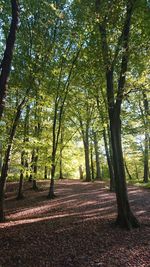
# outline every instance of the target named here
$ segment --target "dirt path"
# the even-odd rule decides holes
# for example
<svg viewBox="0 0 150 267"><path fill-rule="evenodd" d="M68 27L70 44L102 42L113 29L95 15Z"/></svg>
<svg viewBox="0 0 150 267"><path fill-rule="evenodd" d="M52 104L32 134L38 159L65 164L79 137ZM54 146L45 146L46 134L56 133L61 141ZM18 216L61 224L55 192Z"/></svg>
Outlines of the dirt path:
<svg viewBox="0 0 150 267"><path fill-rule="evenodd" d="M116 206L115 195L107 190L102 182L89 183L85 183L78 181L69 181L65 180L60 182L56 185L56 193L58 197L54 200L50 201L46 199L48 182L42 182L41 185L43 189L39 192L34 193L30 190L25 191L26 199L19 201L14 200L14 190L17 186L14 184L8 185L8 190L6 204L6 213L9 220L6 224L0 224L0 267L91 267L96 267L100 266L105 267L129 267L150 267L150 191L137 188L133 186L129 187L129 195L132 208L138 217L142 224L141 228L130 232L115 228L111 225L116 216Z"/></svg>

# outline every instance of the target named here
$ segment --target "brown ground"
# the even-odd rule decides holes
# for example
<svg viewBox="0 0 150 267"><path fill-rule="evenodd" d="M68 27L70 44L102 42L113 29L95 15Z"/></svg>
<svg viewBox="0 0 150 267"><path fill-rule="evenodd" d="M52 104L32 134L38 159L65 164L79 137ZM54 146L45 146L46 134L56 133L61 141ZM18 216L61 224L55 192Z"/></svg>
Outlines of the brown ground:
<svg viewBox="0 0 150 267"><path fill-rule="evenodd" d="M97 267L146 267L150 266L150 191L131 186L129 190L130 201L132 208L142 224L141 228L131 231L127 231L116 228L111 225L116 216L116 203L114 193L110 193L102 182L86 183L74 180L70 181L65 180L57 183L56 190L57 198L53 200L46 200L48 182L39 182L42 189L38 192L34 192L30 189L25 191L26 198L20 201L14 200L16 184L9 184L6 202L6 213L8 221L4 224L0 224L0 267Z"/></svg>

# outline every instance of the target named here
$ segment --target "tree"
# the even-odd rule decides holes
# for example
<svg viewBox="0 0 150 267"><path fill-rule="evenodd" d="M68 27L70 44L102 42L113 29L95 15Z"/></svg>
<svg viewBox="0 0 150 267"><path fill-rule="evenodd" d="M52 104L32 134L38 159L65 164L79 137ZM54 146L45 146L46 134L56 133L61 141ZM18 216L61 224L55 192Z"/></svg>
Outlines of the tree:
<svg viewBox="0 0 150 267"><path fill-rule="evenodd" d="M99 156L98 145L97 134L94 130L93 132L94 142L95 155L96 159L96 179L102 179L101 175L100 164Z"/></svg>
<svg viewBox="0 0 150 267"><path fill-rule="evenodd" d="M49 199L53 199L55 197L54 190L54 181L56 165L56 156L61 130L62 122L65 110L65 106L69 91L70 85L71 80L74 68L74 66L78 58L81 48L76 47L78 48L77 49L75 56L73 54L73 59L71 59L71 62L69 67L68 72L63 73L64 60L64 56L62 57L58 79L56 90L56 94L54 97L54 107L52 135L52 145L51 164L51 178L48 196ZM70 50L70 45L69 48Z"/></svg>
<svg viewBox="0 0 150 267"><path fill-rule="evenodd" d="M2 168L1 172L0 183L0 222L1 222L5 221L4 208L4 190L7 176L8 172L9 161L10 159L10 155L12 147L13 141L16 131L17 126L22 112L24 106L26 102L26 98L25 96L19 105L18 105L17 109L12 126L10 130L9 138L8 143L5 154ZM28 90L27 93L28 95Z"/></svg>
<svg viewBox="0 0 150 267"><path fill-rule="evenodd" d="M142 89L143 103L143 107L142 107L141 103L139 103L141 114L143 122L144 128L144 136L145 134L144 143L144 153L143 151L144 157L144 170L143 181L146 183L148 183L149 173L149 142L150 142L149 139L149 107L147 95L145 91L143 90Z"/></svg>
<svg viewBox="0 0 150 267"><path fill-rule="evenodd" d="M4 54L0 67L1 72L0 75L0 121L2 116L5 104L6 91L8 89L6 88L9 75L11 68L11 64L12 60L13 52L16 36L16 34L18 26L18 19L19 13L18 8L19 10L18 1L16 0L11 0L12 14L12 19L10 29L6 42L6 47L4 53Z"/></svg>
<svg viewBox="0 0 150 267"><path fill-rule="evenodd" d="M108 16L112 15L117 16L115 15L117 4L112 3L108 4L107 10L113 10L108 14L101 14L102 6L100 0L97 0L96 3L97 17L100 35L101 35L101 46L104 64L105 69L106 83L107 98L108 104L108 109L110 125L111 138L113 154L113 160L115 179L115 183L117 203L118 213L116 224L122 227L129 228L139 227L139 223L138 221L131 211L128 199L127 189L125 175L123 156L121 138L121 106L123 99L125 85L125 81L128 63L129 57L129 38L131 22L131 18L134 10L135 1L127 1L125 6L126 12L120 36L119 35L117 45L115 45L115 52L110 51L110 43L108 43L108 32L107 25L110 25L110 21L108 21ZM121 62L119 74L117 92L115 92L115 87L114 76L116 64L121 49L122 49ZM110 57L110 54L113 55L113 61Z"/></svg>

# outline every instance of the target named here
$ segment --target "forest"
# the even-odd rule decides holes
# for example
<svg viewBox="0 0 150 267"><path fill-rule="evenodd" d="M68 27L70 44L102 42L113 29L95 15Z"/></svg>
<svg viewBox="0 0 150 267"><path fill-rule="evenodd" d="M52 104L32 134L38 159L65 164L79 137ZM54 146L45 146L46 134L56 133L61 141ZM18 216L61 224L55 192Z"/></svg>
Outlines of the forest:
<svg viewBox="0 0 150 267"><path fill-rule="evenodd" d="M150 173L149 162L150 140L150 110L149 106L150 92L150 0L83 0L45 0L41 1L33 0L0 0L0 252L0 267L88 267L92 266L113 267L118 266L145 267L150 266L150 235L149 231L150 223Z"/></svg>

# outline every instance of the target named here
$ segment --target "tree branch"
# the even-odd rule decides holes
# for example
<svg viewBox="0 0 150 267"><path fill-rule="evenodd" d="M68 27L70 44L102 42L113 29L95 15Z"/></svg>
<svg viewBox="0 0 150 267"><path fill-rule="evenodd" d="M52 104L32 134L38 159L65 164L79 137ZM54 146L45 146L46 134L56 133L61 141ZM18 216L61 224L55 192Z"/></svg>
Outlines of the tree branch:
<svg viewBox="0 0 150 267"><path fill-rule="evenodd" d="M7 82L10 72L11 68L11 64L13 55L13 50L15 42L16 37L16 33L18 26L18 17L19 12L18 1L16 0L11 0L12 12L12 19L10 29L6 42L6 47L3 58L1 64L0 84L0 119L1 119L3 112L5 104L6 88Z"/></svg>

